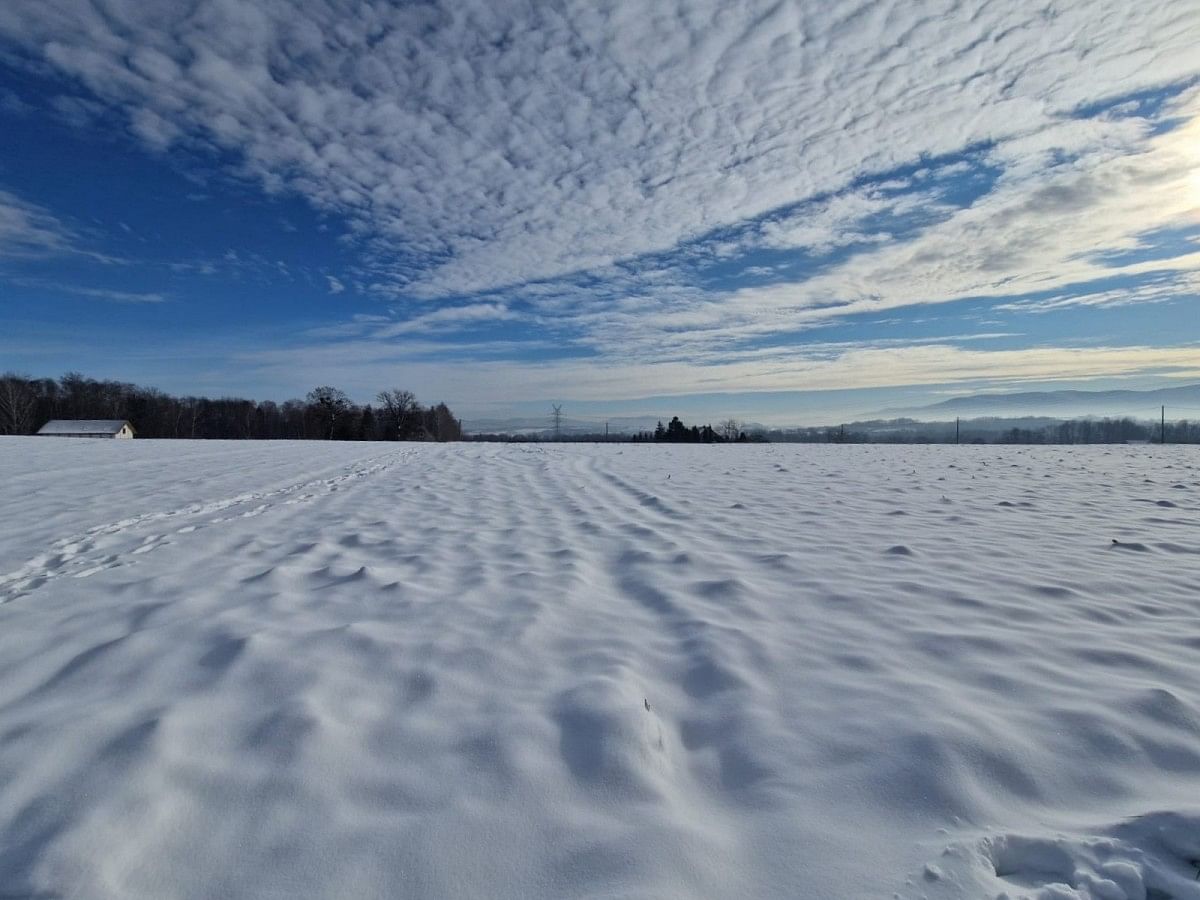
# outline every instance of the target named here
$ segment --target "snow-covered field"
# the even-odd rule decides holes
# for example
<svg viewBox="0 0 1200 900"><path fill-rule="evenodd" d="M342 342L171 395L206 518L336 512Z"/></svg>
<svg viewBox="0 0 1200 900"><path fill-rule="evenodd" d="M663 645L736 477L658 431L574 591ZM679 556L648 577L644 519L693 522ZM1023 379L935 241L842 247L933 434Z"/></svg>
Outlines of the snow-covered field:
<svg viewBox="0 0 1200 900"><path fill-rule="evenodd" d="M860 898L879 897L1200 898L1200 455L1195 447L1082 448L745 446L741 447L425 445L104 441L3 438L0 457L0 896L107 898Z"/></svg>

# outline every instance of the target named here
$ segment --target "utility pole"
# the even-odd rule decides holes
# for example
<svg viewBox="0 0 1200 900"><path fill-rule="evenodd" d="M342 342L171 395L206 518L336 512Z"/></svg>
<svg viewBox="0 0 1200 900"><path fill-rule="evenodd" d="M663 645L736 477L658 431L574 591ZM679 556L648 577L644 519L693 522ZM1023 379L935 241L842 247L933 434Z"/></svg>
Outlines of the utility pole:
<svg viewBox="0 0 1200 900"><path fill-rule="evenodd" d="M1165 445L1165 405L1162 405L1160 413L1161 416L1160 421L1160 443Z"/></svg>
<svg viewBox="0 0 1200 900"><path fill-rule="evenodd" d="M606 420L605 427L605 442L608 442L609 438L609 424Z"/></svg>
<svg viewBox="0 0 1200 900"><path fill-rule="evenodd" d="M553 411L552 415L554 434L554 439L557 443L561 438L561 404L552 404Z"/></svg>

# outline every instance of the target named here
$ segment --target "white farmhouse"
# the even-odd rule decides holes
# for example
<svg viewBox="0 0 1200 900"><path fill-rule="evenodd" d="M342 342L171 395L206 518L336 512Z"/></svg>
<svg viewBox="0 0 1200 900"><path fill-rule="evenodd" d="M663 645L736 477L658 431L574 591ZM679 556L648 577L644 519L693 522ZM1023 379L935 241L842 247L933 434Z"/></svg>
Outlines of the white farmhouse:
<svg viewBox="0 0 1200 900"><path fill-rule="evenodd" d="M49 420L38 432L38 436L129 439L134 437L134 429L128 420Z"/></svg>

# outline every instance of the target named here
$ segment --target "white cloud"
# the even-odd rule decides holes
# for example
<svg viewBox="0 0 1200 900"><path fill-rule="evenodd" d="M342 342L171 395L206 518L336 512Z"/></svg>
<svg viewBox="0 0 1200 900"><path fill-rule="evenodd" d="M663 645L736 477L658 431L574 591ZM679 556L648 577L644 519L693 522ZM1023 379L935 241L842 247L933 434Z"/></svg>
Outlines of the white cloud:
<svg viewBox="0 0 1200 900"><path fill-rule="evenodd" d="M28 115L33 112L33 107L22 99L18 93L6 87L0 87L0 114L19 117Z"/></svg>
<svg viewBox="0 0 1200 900"><path fill-rule="evenodd" d="M446 357L459 349L458 345L429 343L414 345L364 340L332 345L325 343L285 350L245 353L233 363L265 384L298 384L324 380L370 397L371 386L391 382L404 384L422 396L443 398L454 404L502 404L517 398L533 399L566 396L575 401L620 401L645 397L707 393L808 390L819 391L970 383L974 391L983 379L994 386L1032 382L1073 382L1145 375L1194 380L1200 378L1200 345L1075 347L1058 345L1017 349L986 350L941 343L912 345L848 344L802 348L776 348L741 361L717 362L699 367L686 362L618 364L610 361L562 360L533 365L509 361L456 360L449 366Z"/></svg>
<svg viewBox="0 0 1200 900"><path fill-rule="evenodd" d="M0 189L0 258L24 257L54 255L70 252L74 236L69 228L44 209Z"/></svg>
<svg viewBox="0 0 1200 900"><path fill-rule="evenodd" d="M164 3L11 0L0 5L0 55L54 68L79 83L54 106L81 126L122 116L133 136L155 152L179 144L220 149L269 191L292 191L347 221L365 258L341 278L323 276L329 292L377 295L397 312L308 332L328 343L304 349L304 365L376 378L398 365L435 395L626 397L692 391L840 388L995 379L1087 378L1152 370L1197 373L1196 347L1046 347L987 351L944 344L787 346L782 334L826 327L844 316L981 296L1006 298L1002 310L1038 312L1195 296L1200 251L1139 263L1112 254L1137 250L1149 230L1200 225L1200 92L1194 86L1160 111L1133 100L1106 114L1080 115L1080 108L1200 78L1200 6L1188 0L1149 3L1103 0L1059 6L1038 2L838 3L714 0L509 5L480 0L418 5L355 0ZM584 362L464 362L445 372L447 354L518 355L533 344L464 343L453 336L501 320L536 326L549 347L559 337L597 355ZM69 252L72 233L47 212L0 192L0 256ZM773 283L739 290L707 287L696 271L727 263ZM775 264L795 251L832 256L815 275ZM950 197L951 181L985 169L988 177L970 201ZM220 265L264 271L276 264L232 252ZM1125 291L1087 287L1123 274L1147 282ZM262 356L267 368L292 368L291 350ZM214 260L184 264L215 272Z"/></svg>
<svg viewBox="0 0 1200 900"><path fill-rule="evenodd" d="M1091 152L1110 138L1109 129L1063 122L1076 106L1189 79L1197 75L1200 8L1191 2L1135 3L1113 0L1049 7L1041 3L837 4L736 0L509 5L473 0L438 6L331 0L324 2L107 4L105 13L88 0L11 0L0 7L0 40L78 79L101 101L124 112L134 134L157 149L176 141L208 142L241 155L243 169L271 189L292 188L320 207L346 215L375 251L377 272L426 296L474 291L600 267L748 220L806 198L838 193L862 176L987 144L1016 177L1045 161L1036 148ZM787 245L828 240L828 228L809 234L799 226L767 237ZM411 263L414 254L437 253L437 264Z"/></svg>
<svg viewBox="0 0 1200 900"><path fill-rule="evenodd" d="M515 320L520 317L501 303L477 303L463 306L447 306L381 327L374 332L373 337L383 339L409 334L434 332L441 330L455 330L484 323Z"/></svg>
<svg viewBox="0 0 1200 900"><path fill-rule="evenodd" d="M1070 308L1106 308L1139 304L1169 302L1188 295L1200 295L1200 271L1183 273L1168 273L1148 279L1145 283L1124 287L1093 290L1079 290L1038 299L1020 300L994 306L993 310L1042 314Z"/></svg>
<svg viewBox="0 0 1200 900"><path fill-rule="evenodd" d="M21 261L44 260L71 256L106 265L123 264L128 260L95 250L95 232L64 221L48 210L0 187L0 260Z"/></svg>
<svg viewBox="0 0 1200 900"><path fill-rule="evenodd" d="M63 293L92 298L110 302L126 304L153 304L165 302L170 298L165 294L160 292L145 292L100 288L87 285L80 285L40 280L35 278L17 277L9 279L12 283L50 293Z"/></svg>
<svg viewBox="0 0 1200 900"><path fill-rule="evenodd" d="M1195 296L1200 270L1200 252L1185 246L1173 257L1118 262L1113 254L1143 250L1146 231L1200 227L1200 192L1193 183L1200 164L1200 91L1193 90L1166 113L1182 117L1187 124L1158 135L1148 135L1149 124L1139 119L1097 123L1066 122L1032 140L1019 139L993 150L990 157L1005 173L994 188L967 207L948 211L909 240L888 243L854 255L803 281L747 288L721 296L700 296L621 324L644 335L648 345L656 342L659 333L683 330L688 344L814 327L850 314L886 311L921 304L939 304L972 297L1012 297L1050 291L1062 291L1058 305L1109 305ZM1151 276L1159 289L1134 288L1087 300L1088 284L1119 276ZM1028 168L1028 158L1070 146L1074 156L1058 165ZM815 229L821 235L847 234L852 218L832 227L821 223L829 206L818 208ZM1078 138L1081 131L1091 135L1085 144ZM1042 300L1043 311L1054 306Z"/></svg>
<svg viewBox="0 0 1200 900"><path fill-rule="evenodd" d="M94 100L84 97L68 95L59 95L51 100L50 107L58 118L67 124L77 128L83 128L97 123L102 117L105 111L104 105ZM139 111L135 111L134 118L134 131L140 133L135 121L145 116Z"/></svg>
<svg viewBox="0 0 1200 900"><path fill-rule="evenodd" d="M375 343L376 349L371 352L393 353L387 341L404 336L453 333L483 324L516 320L519 316L500 303L479 303L462 306L445 306L405 318L375 315L355 315L347 322L308 329L304 334L308 337L365 339ZM455 351L460 353L480 349L476 343L457 343ZM509 342L499 342L508 350L518 350L522 347L532 348L532 343L516 344ZM404 343L405 352L413 352L418 345ZM436 352L444 353L447 348L443 345L436 345ZM364 345L358 344L352 352L362 353Z"/></svg>
<svg viewBox="0 0 1200 900"><path fill-rule="evenodd" d="M147 303L152 304L165 302L168 298L165 294L158 292L139 292L64 285L56 285L55 289L79 295L117 303L143 304Z"/></svg>

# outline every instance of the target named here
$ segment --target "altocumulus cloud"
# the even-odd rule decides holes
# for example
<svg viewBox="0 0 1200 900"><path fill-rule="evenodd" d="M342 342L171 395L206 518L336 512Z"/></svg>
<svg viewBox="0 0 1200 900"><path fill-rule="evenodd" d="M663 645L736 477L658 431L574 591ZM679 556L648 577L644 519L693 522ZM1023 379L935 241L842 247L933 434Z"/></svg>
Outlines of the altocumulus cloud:
<svg viewBox="0 0 1200 900"><path fill-rule="evenodd" d="M666 357L676 387L697 378L684 360L850 315L983 296L1019 309L1022 294L1062 289L1065 306L1078 286L1115 273L1095 252L1133 249L1149 229L1200 224L1198 162L1200 6L1188 1L804 3L751 0L400 4L355 0L170 3L11 0L0 7L0 37L8 63L59 70L124 119L131 134L157 152L176 146L217 148L268 190L289 190L349 222L363 256L355 280L366 292L434 306L344 332L360 341L490 322L523 321L561 332L578 347L639 363ZM1117 270L1193 289L1196 253L1130 263ZM707 285L695 273L718 260L743 258L764 284ZM9 199L7 227L32 245L54 239L53 225ZM899 367L917 382L957 371L926 347ZM795 270L750 264L764 251L826 258L821 268ZM800 358L771 372L817 373ZM739 360L716 381L752 375ZM995 358L1011 378L1021 357ZM1097 287L1080 305L1108 305ZM794 352L780 344L773 358L786 364Z"/></svg>

